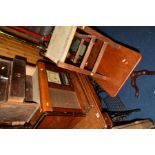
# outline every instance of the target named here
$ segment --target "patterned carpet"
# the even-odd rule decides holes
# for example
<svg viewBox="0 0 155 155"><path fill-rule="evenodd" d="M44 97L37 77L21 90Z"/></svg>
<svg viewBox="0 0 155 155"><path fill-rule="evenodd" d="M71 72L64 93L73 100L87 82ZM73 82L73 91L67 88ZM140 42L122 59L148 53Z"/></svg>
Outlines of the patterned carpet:
<svg viewBox="0 0 155 155"><path fill-rule="evenodd" d="M140 63L135 70L147 69L148 70L154 70L155 72L155 27L142 27L116 26L105 26L103 27L93 27L96 29L105 34L116 41L120 42L127 45L137 49L142 53L143 57ZM138 98L135 97L134 90L131 86L130 83L131 79L129 78L123 87L119 94L119 96L127 108L128 109L140 108L142 110L139 112L134 113L127 119L146 118L151 118L155 123L155 75L146 75L138 78L137 83L137 84L139 88L139 92L140 94Z"/></svg>

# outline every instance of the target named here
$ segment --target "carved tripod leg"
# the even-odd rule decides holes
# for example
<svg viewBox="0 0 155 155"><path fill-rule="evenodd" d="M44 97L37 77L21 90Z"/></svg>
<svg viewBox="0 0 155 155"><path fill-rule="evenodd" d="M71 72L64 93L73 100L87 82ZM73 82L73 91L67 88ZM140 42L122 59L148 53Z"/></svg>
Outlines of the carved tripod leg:
<svg viewBox="0 0 155 155"><path fill-rule="evenodd" d="M139 76L146 75L155 75L155 71L141 70L139 71L134 71L131 75L131 85L135 90L135 96L138 97L139 95L139 90L136 84L136 81Z"/></svg>
<svg viewBox="0 0 155 155"><path fill-rule="evenodd" d="M139 90L136 84L136 80L138 76L132 75L131 80L131 85L135 90L135 96L138 97L139 95ZM134 73L133 72L133 74L134 74Z"/></svg>

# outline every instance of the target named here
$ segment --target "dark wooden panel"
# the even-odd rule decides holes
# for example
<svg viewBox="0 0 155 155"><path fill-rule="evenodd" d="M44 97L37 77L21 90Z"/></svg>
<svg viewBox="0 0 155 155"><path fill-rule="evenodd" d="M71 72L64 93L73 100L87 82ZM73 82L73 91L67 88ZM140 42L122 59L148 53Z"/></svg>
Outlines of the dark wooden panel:
<svg viewBox="0 0 155 155"><path fill-rule="evenodd" d="M88 59L86 68L91 69L92 70L96 61L97 58L102 46L103 42L101 40L97 40L94 45L92 49L91 54Z"/></svg>
<svg viewBox="0 0 155 155"><path fill-rule="evenodd" d="M14 58L13 62L11 78L9 92L8 101L11 102L23 102L25 98L25 90L26 74L26 59L21 57L18 57L18 56Z"/></svg>
<svg viewBox="0 0 155 155"><path fill-rule="evenodd" d="M6 57L13 58L17 55L19 55L23 57L26 57L27 58L27 62L34 64L36 64L36 62L40 59L41 59L43 58L39 55L40 49L36 47L26 43L26 42L21 41L14 38L1 33L0 34L0 55Z"/></svg>
<svg viewBox="0 0 155 155"><path fill-rule="evenodd" d="M1 59L0 60L0 102L3 102L7 100L8 92L9 77L10 75L10 63L9 61L5 61Z"/></svg>
<svg viewBox="0 0 155 155"><path fill-rule="evenodd" d="M75 92L73 91L58 89L54 88L50 88L49 91L51 98L51 99L53 103L53 107L68 108L72 108L79 109L80 107L79 102L78 104L78 99Z"/></svg>
<svg viewBox="0 0 155 155"><path fill-rule="evenodd" d="M32 76L26 75L26 83L25 96L25 101L33 101L33 94L32 81Z"/></svg>
<svg viewBox="0 0 155 155"><path fill-rule="evenodd" d="M71 77L74 88L74 90L78 99L80 106L82 111L85 112L87 111L87 107L91 106L90 105L90 104L86 96L87 96L85 93L84 88L83 90L83 86L80 82L79 77L78 79L78 74L77 73L73 73L73 71L70 75L70 77Z"/></svg>
<svg viewBox="0 0 155 155"><path fill-rule="evenodd" d="M0 125L3 122L17 123L20 122L27 122L29 121L36 110L37 108L38 110L38 104L33 103L29 104L24 103L22 104L18 104L4 103L6 104L1 104L0 111Z"/></svg>
<svg viewBox="0 0 155 155"><path fill-rule="evenodd" d="M111 96L115 97L124 84L141 59L142 55L139 53L127 48L123 46L121 46L118 48L116 48L110 45L108 45L102 58L99 67L98 65L97 73L101 74L107 77L105 80L101 80L94 77L94 78L99 85Z"/></svg>

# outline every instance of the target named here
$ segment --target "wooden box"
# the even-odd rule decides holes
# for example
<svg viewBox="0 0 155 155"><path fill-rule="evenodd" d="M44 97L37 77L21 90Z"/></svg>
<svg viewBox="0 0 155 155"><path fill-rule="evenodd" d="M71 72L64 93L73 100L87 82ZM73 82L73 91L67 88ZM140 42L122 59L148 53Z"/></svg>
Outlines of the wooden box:
<svg viewBox="0 0 155 155"><path fill-rule="evenodd" d="M141 59L141 54L134 50L126 47L113 41L106 37L102 34L89 27L75 27L77 26L67 27L59 26L55 28L45 55L47 57L55 63L60 67L83 74L92 76L101 87L111 96L116 96L132 72L138 64Z"/></svg>
<svg viewBox="0 0 155 155"><path fill-rule="evenodd" d="M14 99L9 99L12 86L12 85L9 84L12 82L12 71L13 67L12 66L13 62L8 60L9 61L2 59L0 60L1 68L0 73L1 77L3 77L2 81L4 85L1 85L0 89L1 93L0 97L1 101L0 106L0 128L5 128L9 127L9 128L17 126L23 126L24 124L29 122L35 113L39 108L40 106L38 100L37 101L34 97L31 101L32 102L27 102L25 99L25 83L23 88L20 84L19 90L17 88L17 91L14 87L14 92L17 92L17 94L16 93L12 94L14 95ZM26 72L24 73L28 76L33 76L33 75L35 71L35 67L27 66L29 65L23 67ZM19 91L21 91L22 92L22 101L21 103L21 98L18 98L20 94L18 94ZM14 86L17 82L18 84L18 80L21 82L21 79L19 79L18 78L13 82ZM22 82L22 83L26 82L24 80L25 77L23 77ZM33 91L37 92L36 91L35 88ZM3 94L4 96L3 100L2 101ZM33 82L30 83L33 85ZM4 78L5 76L5 80ZM24 92L24 96L23 94Z"/></svg>
<svg viewBox="0 0 155 155"><path fill-rule="evenodd" d="M17 56L13 59L12 66L11 74L9 91L8 100L10 102L22 102L20 103L24 102L25 96L25 92L26 76L26 59L22 57Z"/></svg>

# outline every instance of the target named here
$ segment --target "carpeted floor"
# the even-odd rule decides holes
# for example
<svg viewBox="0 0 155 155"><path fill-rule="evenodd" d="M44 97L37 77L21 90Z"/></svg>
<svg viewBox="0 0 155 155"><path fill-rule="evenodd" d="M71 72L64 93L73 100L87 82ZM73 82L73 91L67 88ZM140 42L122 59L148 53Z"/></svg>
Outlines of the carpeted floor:
<svg viewBox="0 0 155 155"><path fill-rule="evenodd" d="M93 27L96 29L102 32L110 37L115 40L122 43L137 49L142 53L143 57L140 63L135 70L147 69L148 70L154 70L155 72L155 27L132 27L127 26L125 27L117 26L112 26L106 27L108 26L104 27ZM134 93L135 93L133 88L131 87L130 82L130 77L127 81L120 92L119 95L121 99L127 108L127 109L140 108L141 110L140 112L134 113L129 117L129 121L130 119L141 118L151 118L155 123L155 75L146 75L139 78L138 77L137 83L139 90L140 93L139 98L136 98Z"/></svg>

